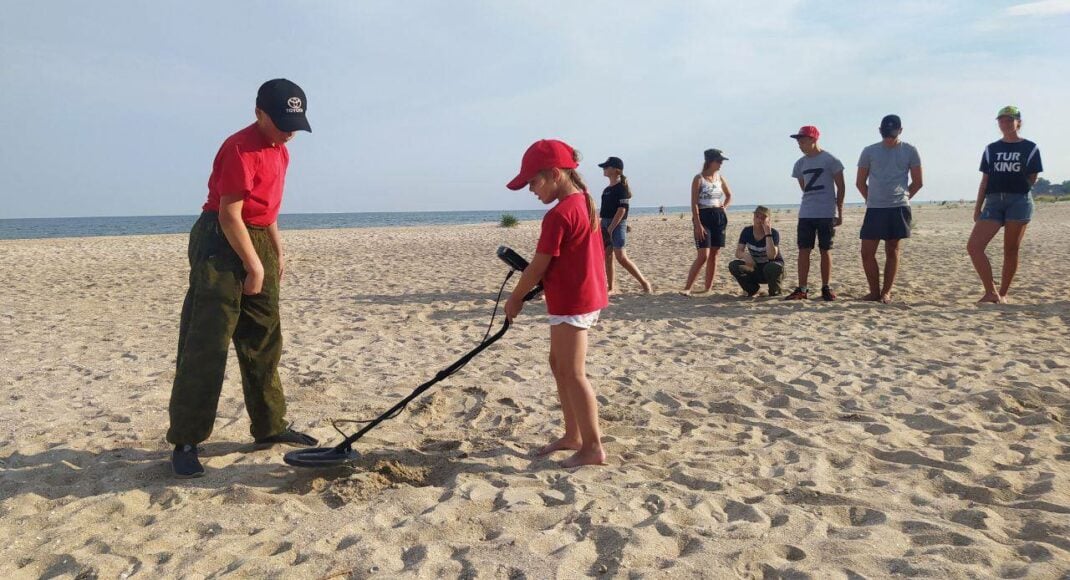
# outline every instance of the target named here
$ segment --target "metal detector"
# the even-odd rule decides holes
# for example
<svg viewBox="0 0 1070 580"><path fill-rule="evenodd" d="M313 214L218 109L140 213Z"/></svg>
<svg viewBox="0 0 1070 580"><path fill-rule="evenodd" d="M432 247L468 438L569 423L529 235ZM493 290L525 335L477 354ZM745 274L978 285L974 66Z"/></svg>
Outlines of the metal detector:
<svg viewBox="0 0 1070 580"><path fill-rule="evenodd" d="M345 439L333 447L314 447L296 450L286 453L283 460L288 464L297 467L316 468L328 468L347 464L359 459L359 453L353 449L353 444L368 432L384 421L398 416L408 404L436 384L460 370L474 357L500 339L510 327L510 322L507 318L500 329L494 335L490 334L505 286L514 273L521 272L528 266L528 262L513 250L505 246L500 246L497 250L497 256L509 266L510 270L499 290L491 320L483 340L474 348L448 367L438 372L435 377L417 387L407 396L375 419L364 421L332 421L332 425ZM362 429L349 436L336 425L343 422L367 423ZM524 302L535 298L544 290L540 283L525 295Z"/></svg>

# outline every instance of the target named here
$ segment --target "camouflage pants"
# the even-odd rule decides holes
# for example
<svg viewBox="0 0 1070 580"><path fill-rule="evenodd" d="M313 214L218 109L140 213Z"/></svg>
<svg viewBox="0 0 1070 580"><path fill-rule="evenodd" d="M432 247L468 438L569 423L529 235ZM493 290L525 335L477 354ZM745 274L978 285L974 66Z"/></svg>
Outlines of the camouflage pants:
<svg viewBox="0 0 1070 580"><path fill-rule="evenodd" d="M262 292L254 296L242 295L242 287L245 274L241 260L225 238L215 212L204 212L191 230L188 251L190 266L189 288L182 308L176 369L169 407L170 423L166 440L175 445L200 443L208 438L212 431L223 381L229 346L233 341L241 373L244 399L251 422L250 432L254 438L268 437L284 430L286 405L277 367L282 349L282 338L279 314L279 261L266 229L249 227L249 232L255 249L264 267L265 277Z"/></svg>

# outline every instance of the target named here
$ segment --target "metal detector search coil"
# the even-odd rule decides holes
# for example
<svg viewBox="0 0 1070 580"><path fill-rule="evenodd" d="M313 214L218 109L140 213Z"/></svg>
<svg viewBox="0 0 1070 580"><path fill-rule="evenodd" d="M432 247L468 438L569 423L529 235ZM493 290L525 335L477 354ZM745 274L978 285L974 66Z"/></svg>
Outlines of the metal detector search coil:
<svg viewBox="0 0 1070 580"><path fill-rule="evenodd" d="M497 250L497 256L515 271L523 272L528 267L529 263L522 257L509 247L502 245ZM529 301L539 296L543 290L543 286L541 280L534 288L525 295L524 301Z"/></svg>
<svg viewBox="0 0 1070 580"><path fill-rule="evenodd" d="M345 437L343 441L334 447L318 447L295 450L285 454L284 461L291 466L311 468L327 468L345 465L359 459L359 453L352 448L353 444L369 431L384 421L396 417L413 400L422 394L435 384L457 372L473 358L502 337L510 327L510 321L506 319L499 331L489 336L506 283L518 271L522 272L529 264L524 258L506 246L500 246L497 251L498 257L511 267L498 293L490 324L481 343L447 368L438 372L434 378L422 384L402 400L375 419L364 421L332 421L332 425ZM337 427L338 422L357 422L366 424L358 432L348 436ZM541 282L524 297L525 301L533 299L542 292Z"/></svg>

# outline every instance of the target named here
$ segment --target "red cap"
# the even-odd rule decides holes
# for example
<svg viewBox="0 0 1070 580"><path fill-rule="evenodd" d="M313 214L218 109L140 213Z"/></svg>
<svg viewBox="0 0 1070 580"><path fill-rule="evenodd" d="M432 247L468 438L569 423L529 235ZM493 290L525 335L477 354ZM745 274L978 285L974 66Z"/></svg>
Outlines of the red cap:
<svg viewBox="0 0 1070 580"><path fill-rule="evenodd" d="M511 190L519 190L526 186L537 173L546 169L556 168L563 169L570 169L578 167L573 148L560 140L539 140L531 145L523 155L520 173L506 185Z"/></svg>
<svg viewBox="0 0 1070 580"><path fill-rule="evenodd" d="M789 136L796 139L802 137L807 137L815 139L819 139L820 133L816 126L804 126L799 129L798 133Z"/></svg>

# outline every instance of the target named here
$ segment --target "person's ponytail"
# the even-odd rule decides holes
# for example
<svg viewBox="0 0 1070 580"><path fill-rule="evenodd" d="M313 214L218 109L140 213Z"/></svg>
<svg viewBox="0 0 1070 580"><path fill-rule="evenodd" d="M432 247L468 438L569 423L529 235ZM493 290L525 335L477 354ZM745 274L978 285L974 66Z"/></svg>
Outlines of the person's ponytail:
<svg viewBox="0 0 1070 580"><path fill-rule="evenodd" d="M632 193L626 177L623 173L620 176L620 181L622 184L625 192L624 199L631 199Z"/></svg>
<svg viewBox="0 0 1070 580"><path fill-rule="evenodd" d="M590 219L590 223L592 230L597 230L599 226L596 208L594 201L588 190L588 188L577 170L573 168L565 170L568 177L572 183L578 190L582 191L585 196ZM577 150L573 149L572 154L574 161L578 163L581 159L581 153Z"/></svg>

